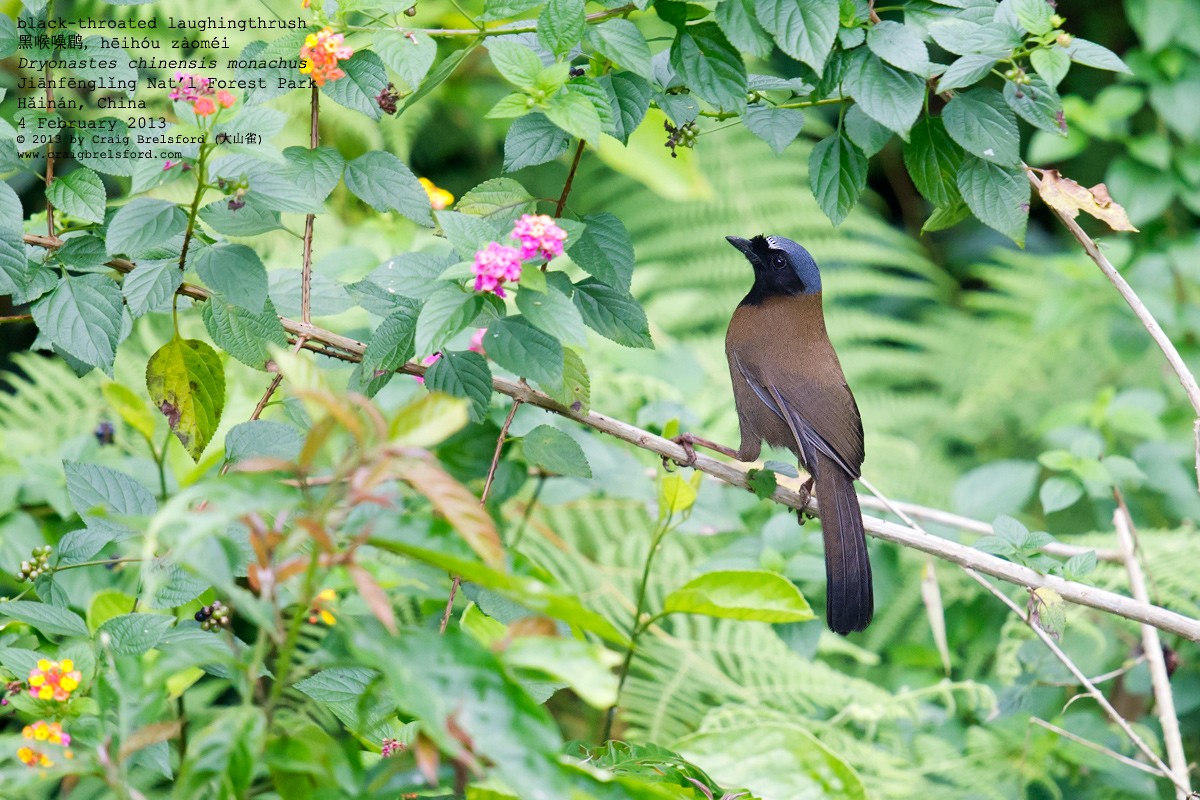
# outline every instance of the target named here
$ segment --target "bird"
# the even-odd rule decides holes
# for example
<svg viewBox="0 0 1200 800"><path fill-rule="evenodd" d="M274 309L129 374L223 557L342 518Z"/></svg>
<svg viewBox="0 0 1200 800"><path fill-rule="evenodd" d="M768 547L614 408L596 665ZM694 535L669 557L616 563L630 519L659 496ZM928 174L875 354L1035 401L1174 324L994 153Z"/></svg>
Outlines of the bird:
<svg viewBox="0 0 1200 800"><path fill-rule="evenodd" d="M749 240L731 235L725 239L743 254L753 268L754 284L732 314L726 337L726 350L741 438L737 451L684 433L681 445L701 444L745 463L758 459L763 442L792 451L810 476L804 492L815 484L824 542L827 583L826 623L833 632L844 635L867 628L873 616L872 576L860 507L854 486L865 457L861 416L825 327L820 269L806 248L785 237L759 235Z"/></svg>

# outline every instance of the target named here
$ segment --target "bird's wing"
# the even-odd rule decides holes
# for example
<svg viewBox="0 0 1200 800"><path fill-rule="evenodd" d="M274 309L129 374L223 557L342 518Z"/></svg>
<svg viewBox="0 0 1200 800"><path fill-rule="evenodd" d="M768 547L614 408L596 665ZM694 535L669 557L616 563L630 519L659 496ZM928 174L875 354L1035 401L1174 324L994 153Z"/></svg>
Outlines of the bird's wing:
<svg viewBox="0 0 1200 800"><path fill-rule="evenodd" d="M860 416L852 394L843 380L833 384L806 380L801 377L764 375L738 357L736 350L732 355L735 365L755 394L770 410L787 424L795 439L806 465L810 471L816 469L818 452L824 454L850 476L858 478L864 457L864 442Z"/></svg>

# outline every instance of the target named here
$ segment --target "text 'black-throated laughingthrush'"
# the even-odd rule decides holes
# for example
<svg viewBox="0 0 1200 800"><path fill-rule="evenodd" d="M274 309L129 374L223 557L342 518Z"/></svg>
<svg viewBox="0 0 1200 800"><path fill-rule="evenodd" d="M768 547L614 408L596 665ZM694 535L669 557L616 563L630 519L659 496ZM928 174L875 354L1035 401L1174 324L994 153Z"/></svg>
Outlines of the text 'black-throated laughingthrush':
<svg viewBox="0 0 1200 800"><path fill-rule="evenodd" d="M827 579L827 626L842 635L867 628L873 616L872 578L860 508L854 486L864 459L864 437L859 411L827 333L823 316L821 274L807 249L786 238L757 236L750 240L731 236L726 239L742 252L753 268L754 285L732 315L725 340L742 440L734 456L742 462L758 459L763 441L793 451L814 480L823 531Z"/></svg>

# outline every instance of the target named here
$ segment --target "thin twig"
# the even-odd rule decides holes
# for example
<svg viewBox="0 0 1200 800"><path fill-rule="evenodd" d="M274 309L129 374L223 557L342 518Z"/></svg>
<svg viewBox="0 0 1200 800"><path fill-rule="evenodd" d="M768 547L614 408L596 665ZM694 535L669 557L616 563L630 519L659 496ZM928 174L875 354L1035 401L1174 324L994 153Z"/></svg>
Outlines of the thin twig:
<svg viewBox="0 0 1200 800"><path fill-rule="evenodd" d="M24 322L25 321L32 321L32 314L19 314L17 315L0 316L0 324Z"/></svg>
<svg viewBox="0 0 1200 800"><path fill-rule="evenodd" d="M561 194L556 207L555 217L561 217L567 202L580 161L587 142L581 139L578 144Z"/></svg>
<svg viewBox="0 0 1200 800"><path fill-rule="evenodd" d="M311 213L306 215L303 239L303 256L301 282L301 320L306 323L311 323L311 287L312 265L312 249L315 215ZM314 83L311 90L310 133L310 149L315 150L319 144L319 89Z"/></svg>
<svg viewBox="0 0 1200 800"><path fill-rule="evenodd" d="M1200 642L1200 621L1189 617L1112 592L1050 575L1045 575L966 546L870 516L864 516L864 528L874 537L936 556L1014 584L1034 588L1049 587L1070 602L1094 608ZM681 445L633 425L596 412L577 412L524 384L496 377L492 385L496 391L529 405L544 409L663 457L682 463L689 462L689 455ZM293 341L298 337L306 338L305 348L347 362L361 361L366 344L349 337L286 317L280 317L280 322ZM693 467L731 485L748 489L747 467L737 466L697 453ZM820 514L819 503L801 497L796 491L780 486L771 497L772 501L791 508ZM209 299L212 293L202 287L184 282L177 293L202 301ZM64 243L59 238L25 234L24 241L35 246L58 248ZM134 264L124 259L110 259L106 265L120 272L131 272ZM424 375L425 367L417 363L406 363L397 372L413 375Z"/></svg>
<svg viewBox="0 0 1200 800"><path fill-rule="evenodd" d="M480 504L485 506L495 476L504 443L516 412L521 404L521 400L514 400L497 438L495 449L480 498Z"/></svg>
<svg viewBox="0 0 1200 800"><path fill-rule="evenodd" d="M485 37L537 32L537 26L532 24L491 28L451 29L436 29L396 28L401 32L419 32L434 38L443 37ZM631 3L615 8L590 14L585 17L585 22L590 24L625 15L639 8L635 4ZM376 26L346 26L347 30L363 32L379 32L380 28Z"/></svg>
<svg viewBox="0 0 1200 800"><path fill-rule="evenodd" d="M1193 426L1195 440L1197 485L1200 491L1200 386L1173 344L1149 310L1135 292L1101 251L1095 242L1070 215L1055 207L1047 204L1117 290L1154 341L1162 351L1181 384L1197 416ZM1024 165L1028 179L1035 189L1040 189L1041 183L1032 169Z"/></svg>
<svg viewBox="0 0 1200 800"><path fill-rule="evenodd" d="M54 148L56 144L53 140L46 144L46 160L45 185L48 192L54 177ZM55 104L53 88L52 72L48 62L45 68L45 76L46 86L45 91L47 107L47 114L55 114ZM54 207L47 197L47 227L48 235L52 237L56 235L54 217Z"/></svg>
<svg viewBox="0 0 1200 800"><path fill-rule="evenodd" d="M461 576L455 575L453 578L452 584L439 628L439 634L444 634L448 626L449 620L451 616L456 593L461 583Z"/></svg>
<svg viewBox="0 0 1200 800"><path fill-rule="evenodd" d="M1064 729L1037 717L1031 717L1030 721L1056 734L1093 750L1126 765L1157 777L1162 777L1157 770L1141 762L1124 755L1105 746L1076 735Z"/></svg>
<svg viewBox="0 0 1200 800"><path fill-rule="evenodd" d="M1176 787L1177 800L1186 800L1191 793L1188 772L1188 763L1184 750L1168 672L1158 631L1151 626L1141 625L1142 648L1148 663L1155 702L1155 710L1161 726L1164 744ZM1113 489L1118 506L1114 513L1114 525L1128 575L1131 593L1136 600L1149 603L1149 596L1144 575L1135 550L1132 519L1120 490Z"/></svg>

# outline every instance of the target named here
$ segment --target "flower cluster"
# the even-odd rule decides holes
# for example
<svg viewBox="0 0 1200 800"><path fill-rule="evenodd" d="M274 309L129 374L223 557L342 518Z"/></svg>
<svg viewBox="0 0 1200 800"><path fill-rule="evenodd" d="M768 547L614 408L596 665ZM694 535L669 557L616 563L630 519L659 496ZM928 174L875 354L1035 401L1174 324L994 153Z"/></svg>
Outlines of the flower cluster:
<svg viewBox="0 0 1200 800"><path fill-rule="evenodd" d="M332 626L336 623L336 619L334 615L326 606L336 601L337 597L336 592L331 589L325 589L318 593L313 600L307 621L311 624L316 624L322 622L328 626Z"/></svg>
<svg viewBox="0 0 1200 800"><path fill-rule="evenodd" d="M60 722L48 722L40 720L30 725L26 725L23 729L22 734L24 738L31 741L47 743L61 746L65 748L70 745L71 739L70 735L64 732ZM43 752L26 746L18 749L17 754L20 761L30 767L52 767L55 763ZM69 759L73 757L73 753L69 750L65 750L64 756Z"/></svg>
<svg viewBox="0 0 1200 800"><path fill-rule="evenodd" d="M475 291L490 292L502 297L506 296L501 284L506 281L519 282L523 261L536 258L549 259L562 254L567 234L550 216L524 214L514 225L510 238L519 241L519 248L492 242L485 248L476 252L471 270L476 277L474 287Z"/></svg>
<svg viewBox="0 0 1200 800"><path fill-rule="evenodd" d="M443 210L449 207L454 201L454 195L446 190L436 186L431 180L422 177L418 179L420 184L425 190L430 200L431 205L434 210Z"/></svg>
<svg viewBox="0 0 1200 800"><path fill-rule="evenodd" d="M78 688L82 677L71 659L64 659L60 662L40 659L34 669L30 671L28 682L31 694L42 700L67 701L74 690Z"/></svg>
<svg viewBox="0 0 1200 800"><path fill-rule="evenodd" d="M191 103L193 112L198 116L205 117L214 114L218 107L229 108L235 103L236 99L230 92L223 90L218 91L214 89L210 78L178 71L175 76L176 87L169 95L170 99Z"/></svg>
<svg viewBox="0 0 1200 800"><path fill-rule="evenodd" d="M512 237L520 242L520 255L523 260L539 257L548 260L563 253L563 243L567 236L566 231L559 227L550 216L524 214L514 225Z"/></svg>
<svg viewBox="0 0 1200 800"><path fill-rule="evenodd" d="M299 70L302 74L309 75L315 84L322 87L326 81L332 81L345 77L345 72L338 67L339 62L350 58L353 54L353 50L344 44L344 34L334 34L331 28L326 27L317 33L307 35L304 44L300 50L300 54L305 63Z"/></svg>
<svg viewBox="0 0 1200 800"><path fill-rule="evenodd" d="M390 757L400 752L407 750L407 746L402 743L398 740L394 738L384 738L381 743L381 756L385 758Z"/></svg>
<svg viewBox="0 0 1200 800"><path fill-rule="evenodd" d="M33 548L30 559L21 562L19 571L15 575L17 581L22 582L36 579L42 575L50 573L49 558L53 549L48 545Z"/></svg>

